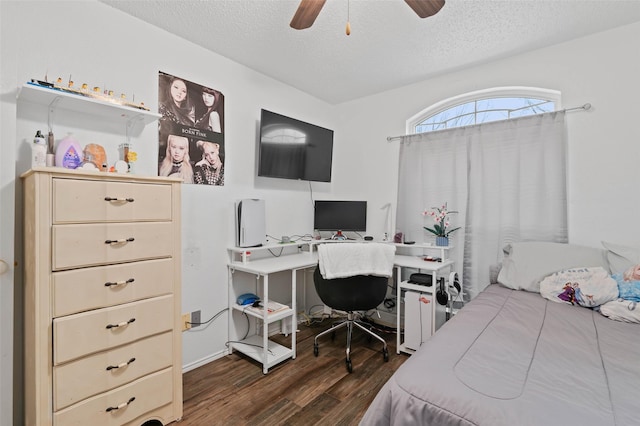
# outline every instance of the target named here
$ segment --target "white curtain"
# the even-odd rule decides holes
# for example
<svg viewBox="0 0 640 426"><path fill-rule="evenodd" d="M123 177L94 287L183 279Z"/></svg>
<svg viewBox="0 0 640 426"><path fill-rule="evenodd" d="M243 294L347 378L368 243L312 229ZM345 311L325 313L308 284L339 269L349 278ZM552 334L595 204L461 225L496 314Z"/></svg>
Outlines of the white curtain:
<svg viewBox="0 0 640 426"><path fill-rule="evenodd" d="M396 228L406 234L405 239L431 243L433 239L422 227L432 225L432 219L421 215L422 211L447 203L450 210L459 211L451 216L451 226L463 228L451 234L449 252L462 279L467 298L472 298L489 284L489 267L502 259L502 247L511 242L529 240L567 242L566 147L564 112L556 112L403 137L401 147Z"/></svg>

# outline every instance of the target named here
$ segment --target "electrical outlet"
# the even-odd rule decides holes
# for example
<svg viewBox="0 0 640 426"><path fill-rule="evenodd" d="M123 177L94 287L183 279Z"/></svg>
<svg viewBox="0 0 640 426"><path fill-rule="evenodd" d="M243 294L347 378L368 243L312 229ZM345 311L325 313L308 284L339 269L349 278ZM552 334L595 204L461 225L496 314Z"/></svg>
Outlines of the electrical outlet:
<svg viewBox="0 0 640 426"><path fill-rule="evenodd" d="M191 328L191 323L190 325L191 319L191 314L187 313L182 315L182 332Z"/></svg>
<svg viewBox="0 0 640 426"><path fill-rule="evenodd" d="M191 327L197 327L201 325L201 311L199 310L191 313Z"/></svg>

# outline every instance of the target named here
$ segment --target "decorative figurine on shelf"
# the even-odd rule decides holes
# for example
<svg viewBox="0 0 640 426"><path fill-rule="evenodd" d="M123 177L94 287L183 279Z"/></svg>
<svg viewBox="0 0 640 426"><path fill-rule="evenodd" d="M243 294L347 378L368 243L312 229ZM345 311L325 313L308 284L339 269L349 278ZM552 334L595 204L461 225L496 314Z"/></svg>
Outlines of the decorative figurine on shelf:
<svg viewBox="0 0 640 426"><path fill-rule="evenodd" d="M93 90L89 90L89 86L87 83L83 83L80 87L76 87L70 75L66 85L61 77L58 77L54 83L48 82L46 75L44 80L32 79L28 84L72 94L75 94L100 100L109 103L116 104L147 111L151 110L145 106L143 102L135 103L135 96L133 96L133 101L129 102L126 98L125 94L121 93L119 97L114 96L114 91L105 89L101 92L100 86L93 86Z"/></svg>
<svg viewBox="0 0 640 426"><path fill-rule="evenodd" d="M104 149L101 145L97 144L89 144L85 146L83 151L84 159L84 163L92 163L98 170L102 171L106 171L103 165L107 163L107 158L106 153Z"/></svg>
<svg viewBox="0 0 640 426"><path fill-rule="evenodd" d="M131 143L124 143L119 146L120 154L120 159L126 163L128 167L128 173L134 173L133 166L137 159L137 153L131 149Z"/></svg>

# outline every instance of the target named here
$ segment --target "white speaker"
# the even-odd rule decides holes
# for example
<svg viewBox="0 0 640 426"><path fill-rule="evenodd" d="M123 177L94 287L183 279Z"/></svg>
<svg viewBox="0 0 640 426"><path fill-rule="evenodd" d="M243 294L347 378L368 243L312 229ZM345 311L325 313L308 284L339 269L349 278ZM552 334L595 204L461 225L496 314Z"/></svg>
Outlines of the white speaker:
<svg viewBox="0 0 640 426"><path fill-rule="evenodd" d="M265 201L258 199L242 199L236 203L236 245L239 247L256 247L264 245L266 241L266 228L265 205Z"/></svg>

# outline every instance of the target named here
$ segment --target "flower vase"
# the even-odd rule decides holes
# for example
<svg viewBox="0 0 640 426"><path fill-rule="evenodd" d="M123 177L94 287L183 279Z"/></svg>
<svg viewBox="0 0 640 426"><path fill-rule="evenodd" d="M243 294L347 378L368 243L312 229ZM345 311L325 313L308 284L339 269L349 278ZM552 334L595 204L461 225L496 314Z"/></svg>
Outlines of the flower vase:
<svg viewBox="0 0 640 426"><path fill-rule="evenodd" d="M449 241L448 237L438 236L436 236L436 246L445 247L449 245Z"/></svg>

